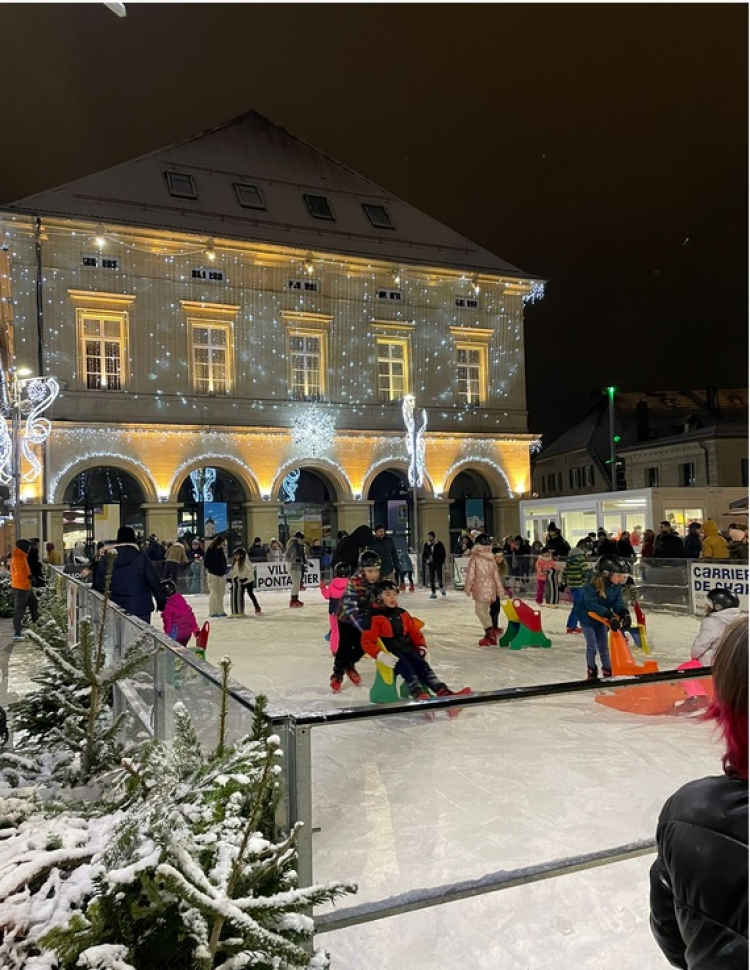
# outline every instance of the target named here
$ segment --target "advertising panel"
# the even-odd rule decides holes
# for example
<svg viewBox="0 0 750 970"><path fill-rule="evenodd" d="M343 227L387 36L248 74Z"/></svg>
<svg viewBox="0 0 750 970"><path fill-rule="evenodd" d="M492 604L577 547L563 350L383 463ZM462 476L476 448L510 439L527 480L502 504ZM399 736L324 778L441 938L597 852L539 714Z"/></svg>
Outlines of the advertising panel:
<svg viewBox="0 0 750 970"><path fill-rule="evenodd" d="M256 562L256 587L259 591L268 590L283 590L291 586L291 579L289 575L286 562ZM306 564L303 581L306 585L318 587L321 578L320 571L320 564L318 560L311 560Z"/></svg>
<svg viewBox="0 0 750 970"><path fill-rule="evenodd" d="M704 610L706 595L710 590L717 588L729 589L739 597L741 610L747 612L749 608L748 585L749 587L750 567L746 564L719 563L713 564L707 561L695 561L690 563L689 576L693 612L702 615Z"/></svg>

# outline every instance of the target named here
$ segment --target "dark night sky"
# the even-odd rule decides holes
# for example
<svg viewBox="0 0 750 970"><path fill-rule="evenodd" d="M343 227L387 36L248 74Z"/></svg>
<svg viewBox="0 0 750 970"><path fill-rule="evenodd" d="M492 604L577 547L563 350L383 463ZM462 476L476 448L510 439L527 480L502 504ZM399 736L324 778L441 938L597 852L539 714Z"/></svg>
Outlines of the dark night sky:
<svg viewBox="0 0 750 970"><path fill-rule="evenodd" d="M614 382L624 390L747 386L747 7L743 4L582 5L376 4L127 4L128 16L120 20L100 3L53 5L0 4L3 70L0 200L8 202L168 145L253 109L531 274L548 279L547 296L527 312L526 341L530 430L544 433L547 442L578 416L599 386Z"/></svg>

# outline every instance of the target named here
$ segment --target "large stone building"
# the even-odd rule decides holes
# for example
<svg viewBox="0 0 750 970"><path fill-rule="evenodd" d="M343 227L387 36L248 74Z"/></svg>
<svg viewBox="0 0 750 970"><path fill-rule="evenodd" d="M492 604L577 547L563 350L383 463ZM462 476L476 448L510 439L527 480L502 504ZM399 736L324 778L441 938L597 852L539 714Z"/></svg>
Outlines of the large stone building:
<svg viewBox="0 0 750 970"><path fill-rule="evenodd" d="M516 531L518 495L529 490L529 457L524 378L524 302L541 295L542 284L252 112L192 139L56 189L0 207L0 298L5 403L14 369L57 378L61 386L43 456L44 474L21 488L20 529L69 546L74 538L108 538L124 522L169 539L181 528L204 534L231 527L246 541L304 521L308 535L323 535L389 514L391 527L405 532L408 457L401 399L414 394L418 427L425 408L424 481L419 491L420 538L431 528L444 537L464 525L470 511L497 532Z"/></svg>

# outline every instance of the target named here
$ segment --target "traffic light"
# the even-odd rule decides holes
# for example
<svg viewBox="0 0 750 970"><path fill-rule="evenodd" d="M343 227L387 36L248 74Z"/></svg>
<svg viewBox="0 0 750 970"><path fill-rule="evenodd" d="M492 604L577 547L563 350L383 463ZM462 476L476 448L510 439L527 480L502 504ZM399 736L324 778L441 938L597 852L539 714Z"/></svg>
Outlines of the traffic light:
<svg viewBox="0 0 750 970"><path fill-rule="evenodd" d="M619 443L621 440L621 436L619 435L614 435L613 440L615 443Z"/></svg>

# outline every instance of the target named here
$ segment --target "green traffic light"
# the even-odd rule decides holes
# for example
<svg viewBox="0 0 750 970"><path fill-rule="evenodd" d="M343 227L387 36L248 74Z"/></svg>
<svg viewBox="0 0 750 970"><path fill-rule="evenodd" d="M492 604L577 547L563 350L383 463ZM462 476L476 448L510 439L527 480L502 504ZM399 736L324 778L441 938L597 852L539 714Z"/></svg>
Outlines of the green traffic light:
<svg viewBox="0 0 750 970"><path fill-rule="evenodd" d="M621 440L621 436L619 435L615 435L613 439L615 443L619 443Z"/></svg>

